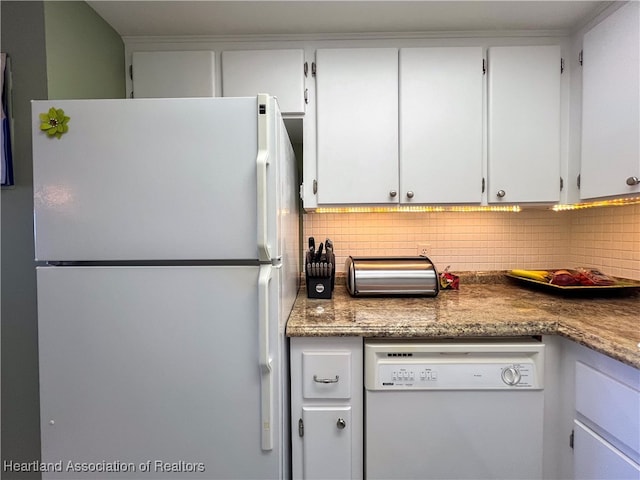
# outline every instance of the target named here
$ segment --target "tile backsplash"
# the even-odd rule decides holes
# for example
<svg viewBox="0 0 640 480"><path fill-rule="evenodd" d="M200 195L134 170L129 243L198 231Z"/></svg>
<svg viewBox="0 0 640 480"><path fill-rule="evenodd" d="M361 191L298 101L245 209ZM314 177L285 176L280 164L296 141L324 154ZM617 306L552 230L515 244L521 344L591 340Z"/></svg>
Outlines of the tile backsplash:
<svg viewBox="0 0 640 480"><path fill-rule="evenodd" d="M599 267L603 272L626 278L640 280L640 204L621 207L594 208L571 212L571 220L569 260L570 265L582 265Z"/></svg>
<svg viewBox="0 0 640 480"><path fill-rule="evenodd" d="M338 271L343 270L346 256L371 256L417 255L417 244L429 244L430 257L439 271L450 265L452 271L485 271L517 268L538 269L582 266L598 268L611 275L640 280L640 205L630 205L558 212L540 209L526 209L518 213L508 212L351 213L322 214L308 213L304 215L304 239L314 235L317 245L328 236L334 241Z"/></svg>

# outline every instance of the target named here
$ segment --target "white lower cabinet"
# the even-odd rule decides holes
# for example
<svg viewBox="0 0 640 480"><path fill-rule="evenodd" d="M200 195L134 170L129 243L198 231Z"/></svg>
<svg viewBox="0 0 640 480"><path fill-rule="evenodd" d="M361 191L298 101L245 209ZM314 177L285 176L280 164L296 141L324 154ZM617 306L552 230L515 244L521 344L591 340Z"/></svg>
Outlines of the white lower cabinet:
<svg viewBox="0 0 640 480"><path fill-rule="evenodd" d="M574 478L584 480L611 480L634 479L640 478L640 466L627 457L606 440L588 427L577 420L574 423ZM636 423L635 428L639 428Z"/></svg>
<svg viewBox="0 0 640 480"><path fill-rule="evenodd" d="M291 385L292 465L293 479L363 479L363 416L362 337L293 337L290 345Z"/></svg>
<svg viewBox="0 0 640 480"><path fill-rule="evenodd" d="M552 341L557 348L557 357L548 370L545 409L550 414L545 417L545 456L545 479L606 480L640 480L640 370L634 368L565 338L555 337Z"/></svg>
<svg viewBox="0 0 640 480"><path fill-rule="evenodd" d="M574 450L574 479L640 479L640 404L640 378L632 385L625 384L615 376L615 372L604 373L578 360L575 366L575 411L573 444Z"/></svg>
<svg viewBox="0 0 640 480"><path fill-rule="evenodd" d="M302 419L306 436L303 440L303 479L340 479L351 478L353 460L351 446L353 442L352 433L352 427L351 406L341 406L337 407L302 407Z"/></svg>
<svg viewBox="0 0 640 480"><path fill-rule="evenodd" d="M543 475L544 480L570 479L581 480L640 480L640 370L632 367L560 336L544 336L546 346ZM359 337L293 337L290 344L291 389L292 479L342 480L363 478L364 449L363 368L363 339Z"/></svg>

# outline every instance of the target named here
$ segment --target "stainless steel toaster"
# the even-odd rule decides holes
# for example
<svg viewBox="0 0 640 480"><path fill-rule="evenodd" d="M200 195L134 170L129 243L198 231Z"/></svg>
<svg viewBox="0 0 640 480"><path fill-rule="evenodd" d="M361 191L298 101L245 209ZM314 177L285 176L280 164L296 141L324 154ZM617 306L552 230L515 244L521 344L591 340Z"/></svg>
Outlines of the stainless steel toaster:
<svg viewBox="0 0 640 480"><path fill-rule="evenodd" d="M346 282L349 293L353 296L382 295L415 295L436 296L439 291L439 277L434 265L426 256L406 257L357 257L349 256L346 261Z"/></svg>

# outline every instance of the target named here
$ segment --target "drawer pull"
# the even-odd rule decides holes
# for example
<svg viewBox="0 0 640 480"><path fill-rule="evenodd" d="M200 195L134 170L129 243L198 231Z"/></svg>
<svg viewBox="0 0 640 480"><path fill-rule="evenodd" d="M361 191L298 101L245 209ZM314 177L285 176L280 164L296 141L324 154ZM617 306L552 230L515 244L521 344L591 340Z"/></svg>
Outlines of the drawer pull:
<svg viewBox="0 0 640 480"><path fill-rule="evenodd" d="M319 383L327 384L334 383L338 383L339 379L339 377L337 374L334 379L328 378L320 378L319 379L317 375L314 375L313 378L314 382Z"/></svg>

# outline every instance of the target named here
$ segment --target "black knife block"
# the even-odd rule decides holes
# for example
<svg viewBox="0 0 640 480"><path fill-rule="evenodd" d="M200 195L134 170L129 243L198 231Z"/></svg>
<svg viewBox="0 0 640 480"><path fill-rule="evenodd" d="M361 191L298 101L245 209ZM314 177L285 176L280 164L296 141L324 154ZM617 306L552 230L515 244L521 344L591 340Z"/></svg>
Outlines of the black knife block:
<svg viewBox="0 0 640 480"><path fill-rule="evenodd" d="M311 256L310 252L307 252L305 258L305 273L307 294L308 298L331 299L335 283L335 274L336 268L335 261L335 257L334 253L326 254L323 253L317 261ZM313 265L314 263L327 264L331 263L332 267L329 271L325 270L323 271L309 267L309 265Z"/></svg>

